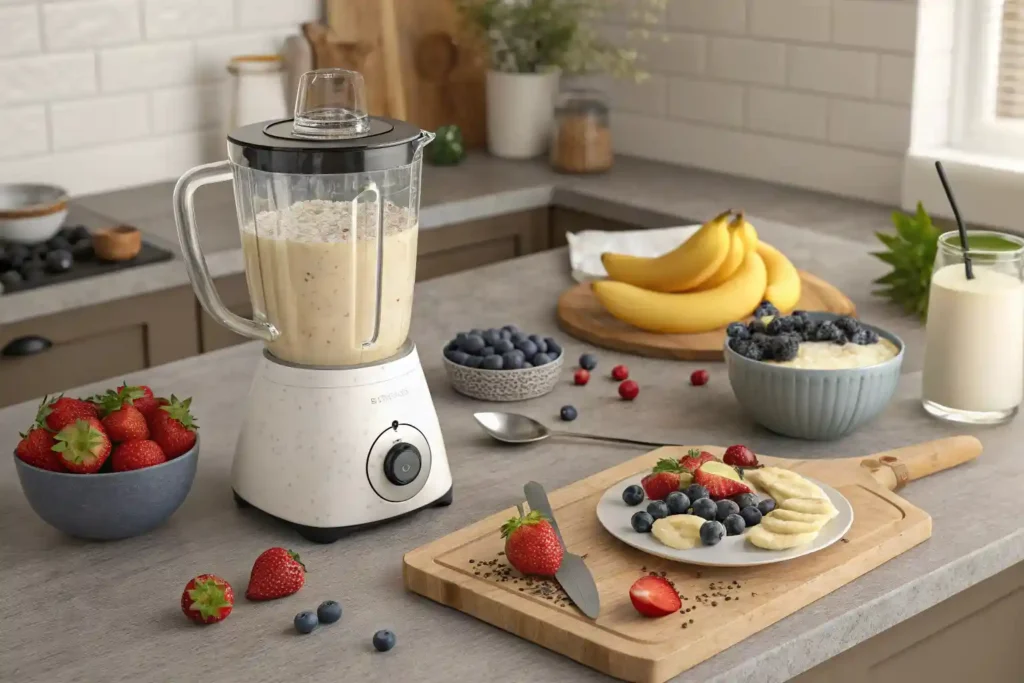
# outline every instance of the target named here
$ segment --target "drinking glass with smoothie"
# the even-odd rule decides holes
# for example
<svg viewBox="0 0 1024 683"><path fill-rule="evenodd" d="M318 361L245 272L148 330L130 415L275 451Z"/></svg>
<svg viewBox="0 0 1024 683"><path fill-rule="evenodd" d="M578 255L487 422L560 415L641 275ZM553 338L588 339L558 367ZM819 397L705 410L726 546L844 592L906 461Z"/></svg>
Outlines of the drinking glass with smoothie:
<svg viewBox="0 0 1024 683"><path fill-rule="evenodd" d="M930 287L923 374L922 401L926 412L941 419L972 424L999 424L1015 417L1024 396L1024 239L1014 235L985 231L967 231L973 278L967 276L959 234L952 230L940 236Z"/></svg>

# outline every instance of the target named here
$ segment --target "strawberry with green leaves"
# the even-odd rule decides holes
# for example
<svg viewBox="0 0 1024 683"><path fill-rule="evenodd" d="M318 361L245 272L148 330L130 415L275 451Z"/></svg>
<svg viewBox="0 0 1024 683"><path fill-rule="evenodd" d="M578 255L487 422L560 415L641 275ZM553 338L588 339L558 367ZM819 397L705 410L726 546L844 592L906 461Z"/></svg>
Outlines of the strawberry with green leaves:
<svg viewBox="0 0 1024 683"><path fill-rule="evenodd" d="M275 547L265 551L256 559L251 572L250 579L246 592L246 597L251 600L268 600L280 598L296 593L304 584L306 569L297 553L281 547Z"/></svg>
<svg viewBox="0 0 1024 683"><path fill-rule="evenodd" d="M176 396L172 395L166 405L160 405L158 409L153 412L149 420L150 438L158 444L164 452L168 459L173 459L191 450L195 444L197 425L194 418L189 411L192 399L179 400Z"/></svg>
<svg viewBox="0 0 1024 683"><path fill-rule="evenodd" d="M38 468L51 471L62 472L66 470L57 452L52 449L56 442L52 433L46 428L44 410L47 406L48 400L45 396L38 409L36 419L27 431L20 434L21 438L15 450L16 456L24 462Z"/></svg>
<svg viewBox="0 0 1024 683"><path fill-rule="evenodd" d="M666 458L658 461L651 474L646 476L640 481L649 500L664 500L669 493L680 490L680 474L686 471L677 460Z"/></svg>
<svg viewBox="0 0 1024 683"><path fill-rule="evenodd" d="M683 469L693 475L704 463L717 460L717 458L711 453L697 449L690 449L686 455L678 461Z"/></svg>
<svg viewBox="0 0 1024 683"><path fill-rule="evenodd" d="M210 624L222 621L232 612L234 600L233 589L227 581L215 575L209 574L202 574L189 581L184 590L181 597L181 609L185 616L193 622L201 624Z"/></svg>
<svg viewBox="0 0 1024 683"><path fill-rule="evenodd" d="M147 418L161 406L159 399L155 397L153 392L150 387L143 385L130 386L125 383L117 389L117 394L123 397L137 409Z"/></svg>
<svg viewBox="0 0 1024 683"><path fill-rule="evenodd" d="M554 529L546 517L537 511L531 511L528 515L511 518L501 527L501 534L505 541L505 555L510 564L524 575L553 577L560 567L564 554L564 550Z"/></svg>
<svg viewBox="0 0 1024 683"><path fill-rule="evenodd" d="M61 429L55 436L55 444L52 449L57 452L62 464L69 472L85 474L95 473L99 471L111 452L111 443L99 419L93 418L79 419Z"/></svg>
<svg viewBox="0 0 1024 683"><path fill-rule="evenodd" d="M43 404L40 409L39 417L52 432L58 432L68 425L80 419L99 418L99 413L97 407L88 401L66 397L59 395L56 399L50 400L49 397L44 397Z"/></svg>

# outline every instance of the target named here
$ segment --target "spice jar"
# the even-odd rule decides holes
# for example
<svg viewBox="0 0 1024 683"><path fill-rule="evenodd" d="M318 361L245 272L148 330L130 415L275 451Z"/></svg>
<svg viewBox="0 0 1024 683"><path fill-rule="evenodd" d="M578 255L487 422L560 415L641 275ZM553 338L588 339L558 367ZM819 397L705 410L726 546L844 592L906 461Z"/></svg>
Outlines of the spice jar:
<svg viewBox="0 0 1024 683"><path fill-rule="evenodd" d="M554 128L549 161L555 170L567 173L594 173L606 171L611 168L613 161L612 139L609 123L609 108L602 93L595 90L574 89L561 92L556 106Z"/></svg>

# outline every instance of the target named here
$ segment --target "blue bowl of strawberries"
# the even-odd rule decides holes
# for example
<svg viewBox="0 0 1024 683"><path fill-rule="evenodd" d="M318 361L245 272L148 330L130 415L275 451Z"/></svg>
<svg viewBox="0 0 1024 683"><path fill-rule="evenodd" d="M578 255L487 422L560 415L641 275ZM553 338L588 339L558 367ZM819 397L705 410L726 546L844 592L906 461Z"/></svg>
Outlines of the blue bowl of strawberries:
<svg viewBox="0 0 1024 683"><path fill-rule="evenodd" d="M113 540L141 535L164 523L182 505L193 483L198 460L199 446L195 422L190 412L191 399L157 398L148 387L124 385L89 398L44 397L34 423L23 435L14 452L19 481L31 507L42 520L68 535L84 539Z"/></svg>

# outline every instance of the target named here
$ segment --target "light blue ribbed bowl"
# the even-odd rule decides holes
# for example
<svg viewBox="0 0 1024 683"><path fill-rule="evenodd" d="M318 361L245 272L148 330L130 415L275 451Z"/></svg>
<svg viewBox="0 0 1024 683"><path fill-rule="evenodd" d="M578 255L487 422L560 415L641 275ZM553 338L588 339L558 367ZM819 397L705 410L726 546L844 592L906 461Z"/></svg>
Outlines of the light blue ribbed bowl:
<svg viewBox="0 0 1024 683"><path fill-rule="evenodd" d="M726 345L725 355L731 387L738 402L757 423L776 433L791 437L812 440L834 440L847 435L879 415L893 398L899 378L905 348L902 340L890 332L861 323L895 344L899 351L895 357L878 365L860 368L835 370L813 370L792 368L748 359L739 355ZM840 316L824 313L808 313L812 320L834 320Z"/></svg>

